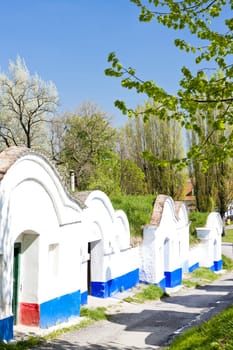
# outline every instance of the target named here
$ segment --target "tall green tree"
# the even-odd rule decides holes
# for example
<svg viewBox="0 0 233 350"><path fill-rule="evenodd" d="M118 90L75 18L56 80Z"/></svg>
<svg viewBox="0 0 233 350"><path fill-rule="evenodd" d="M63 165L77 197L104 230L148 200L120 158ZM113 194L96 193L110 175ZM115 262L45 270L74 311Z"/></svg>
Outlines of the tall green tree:
<svg viewBox="0 0 233 350"><path fill-rule="evenodd" d="M47 144L48 128L48 123L55 112L58 105L58 94L55 85L51 82L44 82L37 74L31 75L23 59L17 56L16 62L11 61L9 64L9 70L8 74L4 73L0 73L0 144L2 148L14 145L19 145L29 147L40 147Z"/></svg>
<svg viewBox="0 0 233 350"><path fill-rule="evenodd" d="M206 166L206 162L200 162L194 158L192 165L197 208L201 211L209 211L213 210L217 207L223 217L226 210L227 205L233 194L231 189L232 185L232 167L233 163L231 158L224 159L225 157L221 159L219 154L220 161L216 163L214 162ZM213 123L218 123L221 119L222 115L224 115L226 106L222 106L222 109L211 104L208 104L203 108L195 110L196 116L196 126L197 124L196 132L192 131L191 143L191 147L193 150L208 137L210 143L217 148L222 139L226 139L233 129L230 123L223 124L221 129L217 132L213 132L212 127Z"/></svg>
<svg viewBox="0 0 233 350"><path fill-rule="evenodd" d="M232 113L233 91L232 79L233 75L233 66L231 62L233 50L233 20L231 14L233 7L233 1L217 0L203 0L199 1L193 0L185 0L178 2L167 0L160 1L144 0L131 0L140 10L139 20L145 22L155 21L181 34L183 30L191 32L190 40L194 38L193 42L186 42L183 38L176 37L174 44L180 49L193 54L197 68L194 72L186 67L182 67L183 78L180 83L180 88L176 95L171 95L151 80L146 81L137 75L135 69L131 67L125 67L120 61L114 52L109 54L108 60L112 66L104 71L107 75L120 78L122 87L129 89L134 89L139 93L147 94L148 98L160 103L160 109L153 112L150 107L142 112L145 119L151 114L158 115L162 119L169 109L172 118L179 120L186 129L195 131L202 137L199 144L191 148L184 159L180 159L180 163L187 164L191 158L206 163L211 163L221 161L226 157L233 157L233 133L229 133L226 138L221 138L217 146L210 141L210 136L222 129L226 123L233 123ZM195 111L204 108L208 104L225 111L215 120L209 119L210 127L207 136L199 129ZM128 107L124 101L116 100L115 104L122 112L130 117L138 115L138 111ZM209 69L219 71L222 75L221 79L206 79ZM215 29L221 27L221 32ZM214 20L218 21L216 26Z"/></svg>
<svg viewBox="0 0 233 350"><path fill-rule="evenodd" d="M90 177L95 173L97 165L100 162L104 159L108 159L111 152L114 147L115 130L111 126L106 114L101 111L98 106L92 103L85 103L79 108L75 114L67 115L59 121L63 124L63 127L57 127L57 131L61 134L61 142L54 147L56 154L55 159L67 169L74 170L76 177L76 185L78 190L82 190L87 188ZM58 139L58 136L53 136L54 141Z"/></svg>
<svg viewBox="0 0 233 350"><path fill-rule="evenodd" d="M120 176L121 172L120 165L120 161L118 155L113 151L109 152L107 157L104 157L97 162L95 169L92 173L89 179L87 186L87 190L100 190L104 192L108 195L117 195L122 193L120 185Z"/></svg>
<svg viewBox="0 0 233 350"><path fill-rule="evenodd" d="M138 167L136 163L131 160L121 159L117 153L113 152L108 157L99 161L96 166L95 172L93 172L89 180L88 184L87 189L91 190L98 189L103 191L110 196L119 194L128 195L135 195L148 193L147 192L145 181L145 177L143 171Z"/></svg>
<svg viewBox="0 0 233 350"><path fill-rule="evenodd" d="M125 127L123 128L125 137L123 139L122 153L126 159L132 159L141 169L145 175L145 180L147 187L149 193L161 193L169 195L176 199L182 197L183 192L186 181L185 171L180 169L176 166L171 164L170 161L182 157L183 153L183 147L182 130L179 124L176 120L170 118L168 114L166 119L156 118L156 115L152 115L144 122L141 112L144 107L138 107L138 116L129 120ZM151 104L152 103L146 103L144 108L148 109Z"/></svg>

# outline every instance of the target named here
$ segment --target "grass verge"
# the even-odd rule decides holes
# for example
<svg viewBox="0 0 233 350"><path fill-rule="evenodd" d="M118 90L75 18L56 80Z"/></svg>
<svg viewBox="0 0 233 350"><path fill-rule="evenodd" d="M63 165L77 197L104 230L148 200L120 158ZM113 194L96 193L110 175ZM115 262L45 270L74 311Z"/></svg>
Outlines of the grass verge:
<svg viewBox="0 0 233 350"><path fill-rule="evenodd" d="M129 221L131 237L142 237L143 231L143 226L149 223L153 208L153 203L155 199L155 195L129 195L125 196L121 195L113 196L110 198L115 209L122 209L126 214Z"/></svg>
<svg viewBox="0 0 233 350"><path fill-rule="evenodd" d="M214 349L219 350L228 350L233 349L233 308L232 306L225 310L208 321L205 322L201 325L190 329L183 334L177 337L168 348L170 350L202 350L206 349L210 350Z"/></svg>
<svg viewBox="0 0 233 350"><path fill-rule="evenodd" d="M224 255L222 255L223 267L224 270L231 271L233 270L233 260L228 257Z"/></svg>
<svg viewBox="0 0 233 350"><path fill-rule="evenodd" d="M141 292L136 293L134 296L130 297L124 298L124 301L128 302L137 303L142 303L149 300L154 300L159 299L163 297L168 296L159 286L153 285L149 285L149 286L144 288Z"/></svg>
<svg viewBox="0 0 233 350"><path fill-rule="evenodd" d="M189 288L192 287L196 287L204 285L208 283L210 283L219 278L219 275L207 268L202 267L197 269L192 272L185 275L183 280L182 283L184 286Z"/></svg>
<svg viewBox="0 0 233 350"><path fill-rule="evenodd" d="M233 230L231 229L227 229L227 228L226 226L225 232L225 236L222 237L222 241L224 242L233 243Z"/></svg>
<svg viewBox="0 0 233 350"><path fill-rule="evenodd" d="M106 310L106 308L105 307L101 307L93 308L82 307L81 310L80 315L81 317L85 317L91 320L96 321L103 320L107 319Z"/></svg>
<svg viewBox="0 0 233 350"><path fill-rule="evenodd" d="M32 348L41 345L43 341L43 338L34 337L30 337L26 340L20 341L16 343L5 344L4 342L0 342L0 349L3 350L24 350Z"/></svg>

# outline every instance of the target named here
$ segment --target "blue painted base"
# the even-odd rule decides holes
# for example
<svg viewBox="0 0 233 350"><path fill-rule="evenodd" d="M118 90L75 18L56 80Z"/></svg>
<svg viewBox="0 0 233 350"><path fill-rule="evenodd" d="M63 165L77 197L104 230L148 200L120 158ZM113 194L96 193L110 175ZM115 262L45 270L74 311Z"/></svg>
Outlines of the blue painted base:
<svg viewBox="0 0 233 350"><path fill-rule="evenodd" d="M88 302L88 292L86 291L84 292L82 292L81 295L81 305L87 304Z"/></svg>
<svg viewBox="0 0 233 350"><path fill-rule="evenodd" d="M198 267L199 269L199 263L197 263L189 267L189 271L190 273L197 269Z"/></svg>
<svg viewBox="0 0 233 350"><path fill-rule="evenodd" d="M215 265L211 265L213 266L209 267L210 270L214 272L215 270Z"/></svg>
<svg viewBox="0 0 233 350"><path fill-rule="evenodd" d="M158 284L158 285L161 289L165 290L166 286L166 278L162 279Z"/></svg>
<svg viewBox="0 0 233 350"><path fill-rule="evenodd" d="M10 316L10 317L0 320L0 340L4 341L8 341L7 342L13 339L13 316Z"/></svg>
<svg viewBox="0 0 233 350"><path fill-rule="evenodd" d="M139 283L139 269L130 272L124 275L108 281L106 282L91 282L91 295L94 296L102 298L106 298L111 296L116 293L121 292L130 288L131 288Z"/></svg>
<svg viewBox="0 0 233 350"><path fill-rule="evenodd" d="M220 261L214 261L214 269L215 271L219 271L222 270L223 264L222 260L218 260Z"/></svg>
<svg viewBox="0 0 233 350"><path fill-rule="evenodd" d="M40 306L40 328L47 328L59 323L67 321L70 317L75 316L80 316L80 308L81 298L80 291L79 291L59 297L43 303Z"/></svg>
<svg viewBox="0 0 233 350"><path fill-rule="evenodd" d="M171 271L165 271L166 287L167 288L173 288L182 284L182 268L179 268L175 270L170 272Z"/></svg>

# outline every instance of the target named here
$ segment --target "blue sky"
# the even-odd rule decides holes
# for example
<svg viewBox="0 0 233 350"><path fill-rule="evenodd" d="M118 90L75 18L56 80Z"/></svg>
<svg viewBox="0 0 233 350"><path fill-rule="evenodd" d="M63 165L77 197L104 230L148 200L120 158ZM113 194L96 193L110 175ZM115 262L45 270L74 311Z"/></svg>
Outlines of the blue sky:
<svg viewBox="0 0 233 350"><path fill-rule="evenodd" d="M0 2L0 67L2 71L7 72L9 60L15 61L18 54L24 59L31 74L38 73L43 80L52 80L58 89L60 101L59 111L74 111L82 102L91 101L100 106L104 111L113 116L115 126L122 125L127 119L114 106L114 99L124 99L132 108L143 102L145 97L124 90L120 85L120 80L104 76L104 69L108 67L107 56L111 51L115 51L125 66L133 66L137 70L137 75L144 79L152 79L171 93L175 93L181 76L180 71L181 66L189 64L191 57L176 49L173 44L173 40L176 34L154 23L139 23L138 18L138 8L128 0L6 0Z"/></svg>

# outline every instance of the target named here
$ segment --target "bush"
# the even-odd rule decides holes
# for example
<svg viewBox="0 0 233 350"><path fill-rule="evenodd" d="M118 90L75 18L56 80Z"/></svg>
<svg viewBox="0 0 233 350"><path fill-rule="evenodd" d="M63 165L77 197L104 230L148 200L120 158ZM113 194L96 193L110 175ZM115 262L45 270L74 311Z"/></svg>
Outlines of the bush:
<svg viewBox="0 0 233 350"><path fill-rule="evenodd" d="M197 236L196 227L204 227L206 224L207 218L209 214L210 213L202 212L191 212L189 213L190 227L190 244L195 243L198 241Z"/></svg>
<svg viewBox="0 0 233 350"><path fill-rule="evenodd" d="M122 209L127 215L130 227L131 237L142 237L143 231L143 226L149 223L151 216L153 208L155 197L154 195L117 195L110 198L115 209Z"/></svg>

